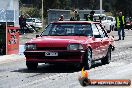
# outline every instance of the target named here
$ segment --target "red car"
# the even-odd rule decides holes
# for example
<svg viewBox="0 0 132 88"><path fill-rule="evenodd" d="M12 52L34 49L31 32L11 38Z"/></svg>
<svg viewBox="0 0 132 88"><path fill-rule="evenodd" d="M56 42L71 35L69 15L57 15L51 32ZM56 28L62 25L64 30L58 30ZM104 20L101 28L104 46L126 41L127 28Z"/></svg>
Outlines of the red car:
<svg viewBox="0 0 132 88"><path fill-rule="evenodd" d="M26 58L26 64L28 69L36 69L38 65L38 63L50 63L54 64L59 63L63 63L67 64L69 63L76 64L80 64L78 65L83 66L87 69L91 69L90 68L93 62L97 60L101 60L102 64L106 64L110 63L111 57L111 51L112 45L111 38L109 37L104 29L100 27L99 23L95 22L81 21L58 21L60 22L56 22L50 23L40 35L26 43L25 46L25 50L24 54Z"/></svg>

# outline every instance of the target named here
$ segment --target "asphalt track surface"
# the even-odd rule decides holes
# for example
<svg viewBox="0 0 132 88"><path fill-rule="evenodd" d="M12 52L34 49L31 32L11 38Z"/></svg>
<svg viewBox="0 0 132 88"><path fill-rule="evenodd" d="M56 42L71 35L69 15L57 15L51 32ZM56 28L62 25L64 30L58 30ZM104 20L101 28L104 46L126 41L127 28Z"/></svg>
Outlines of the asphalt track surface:
<svg viewBox="0 0 132 88"><path fill-rule="evenodd" d="M73 66L61 65L57 65L39 64L39 65L38 69L35 71L31 71L27 70L25 63L25 57L22 55L13 55L11 56L0 56L0 88L84 88L79 84L78 77L82 74L80 73L82 72ZM132 31L130 30L126 30L126 35L125 40L118 41L114 42L116 43L116 47L115 51L112 52L112 60L110 64L105 65L101 65L101 63L102 62L98 61L94 64L90 70L88 70L90 80L91 79L128 79L132 80L132 37ZM88 86L88 88L119 88L117 87L119 86ZM112 32L112 35L114 35L116 40L118 39L117 32ZM120 88L132 88L132 86L127 86L129 87L123 86L125 87L119 87ZM4 58L7 58L5 61Z"/></svg>

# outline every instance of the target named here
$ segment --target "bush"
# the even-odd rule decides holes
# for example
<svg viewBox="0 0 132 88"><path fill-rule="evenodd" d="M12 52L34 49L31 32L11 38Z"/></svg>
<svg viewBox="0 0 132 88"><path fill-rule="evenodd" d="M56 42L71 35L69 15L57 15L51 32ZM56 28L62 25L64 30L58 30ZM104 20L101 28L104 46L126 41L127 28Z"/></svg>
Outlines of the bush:
<svg viewBox="0 0 132 88"><path fill-rule="evenodd" d="M36 17L40 18L41 16L41 12L40 14L41 11L39 9L31 7L23 7L21 8L20 9L20 13L27 16L28 17Z"/></svg>

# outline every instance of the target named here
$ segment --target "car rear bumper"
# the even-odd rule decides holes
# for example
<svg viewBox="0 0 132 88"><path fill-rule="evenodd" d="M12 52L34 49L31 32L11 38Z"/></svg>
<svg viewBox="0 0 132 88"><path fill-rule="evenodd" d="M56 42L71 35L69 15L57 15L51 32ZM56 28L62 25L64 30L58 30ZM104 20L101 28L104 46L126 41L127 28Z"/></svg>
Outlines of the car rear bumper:
<svg viewBox="0 0 132 88"><path fill-rule="evenodd" d="M131 24L126 24L125 27L126 29L130 29L132 26Z"/></svg>
<svg viewBox="0 0 132 88"><path fill-rule="evenodd" d="M85 52L86 51L72 51L60 50L62 51L25 51L24 54L26 58L26 61L32 62L45 63L82 63L83 61L84 56ZM47 52L57 52L58 54L58 56L45 56L45 53Z"/></svg>

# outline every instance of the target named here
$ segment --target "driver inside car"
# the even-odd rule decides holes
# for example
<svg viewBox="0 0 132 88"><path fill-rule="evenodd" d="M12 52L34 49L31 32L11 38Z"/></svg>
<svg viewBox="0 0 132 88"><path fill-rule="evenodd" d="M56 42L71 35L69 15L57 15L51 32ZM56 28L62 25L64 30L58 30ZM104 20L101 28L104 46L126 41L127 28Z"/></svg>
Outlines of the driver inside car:
<svg viewBox="0 0 132 88"><path fill-rule="evenodd" d="M60 26L58 27L57 27L56 31L56 35L65 35L65 29Z"/></svg>

